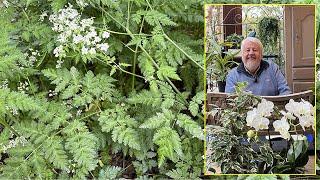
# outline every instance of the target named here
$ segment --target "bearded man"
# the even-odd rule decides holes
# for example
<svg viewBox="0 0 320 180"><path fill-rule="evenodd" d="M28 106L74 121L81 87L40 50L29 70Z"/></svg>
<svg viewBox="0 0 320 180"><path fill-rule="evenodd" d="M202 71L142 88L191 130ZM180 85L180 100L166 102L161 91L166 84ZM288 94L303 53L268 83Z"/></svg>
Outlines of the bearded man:
<svg viewBox="0 0 320 180"><path fill-rule="evenodd" d="M239 66L232 69L227 75L225 92L230 93L235 92L235 87L238 82L247 82L248 84L245 90L247 91L251 91L253 94L263 96L273 96L290 94L291 91L284 76L280 70L278 65L271 61L266 61L262 60L263 52L263 46L260 40L254 37L248 37L242 41L241 46L241 51L242 61Z"/></svg>

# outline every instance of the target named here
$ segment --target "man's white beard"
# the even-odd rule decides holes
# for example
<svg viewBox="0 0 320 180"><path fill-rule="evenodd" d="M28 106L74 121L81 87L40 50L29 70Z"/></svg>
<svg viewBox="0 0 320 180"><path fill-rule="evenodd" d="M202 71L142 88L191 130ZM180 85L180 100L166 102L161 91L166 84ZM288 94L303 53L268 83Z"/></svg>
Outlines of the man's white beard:
<svg viewBox="0 0 320 180"><path fill-rule="evenodd" d="M259 66L261 64L256 60L249 60L251 59L247 60L248 61L244 64L247 69L252 73L256 73L255 72Z"/></svg>

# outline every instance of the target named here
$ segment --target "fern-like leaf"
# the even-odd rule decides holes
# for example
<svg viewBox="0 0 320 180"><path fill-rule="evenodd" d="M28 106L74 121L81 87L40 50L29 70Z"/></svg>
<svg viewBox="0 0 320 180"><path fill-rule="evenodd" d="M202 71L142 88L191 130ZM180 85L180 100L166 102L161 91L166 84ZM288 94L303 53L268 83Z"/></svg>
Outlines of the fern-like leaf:
<svg viewBox="0 0 320 180"><path fill-rule="evenodd" d="M119 143L134 149L139 150L140 150L141 146L141 144L139 134L135 128L137 127L137 122L132 118L128 115L126 113L123 107L122 107L118 105L115 109L109 109L102 112L99 119L98 120L103 132L111 132L112 134L112 140Z"/></svg>
<svg viewBox="0 0 320 180"><path fill-rule="evenodd" d="M174 162L176 162L179 156L182 156L181 141L179 134L174 130L169 127L163 127L156 132L153 138L153 142L159 146L157 150L158 156L158 166L161 167L165 161L166 158L168 158Z"/></svg>
<svg viewBox="0 0 320 180"><path fill-rule="evenodd" d="M73 160L79 164L77 165L83 166L87 172L94 170L97 166L98 161L97 158L97 144L98 140L92 133L86 132L79 132L81 133L74 134L70 137L68 137L65 146L68 151L73 155Z"/></svg>
<svg viewBox="0 0 320 180"><path fill-rule="evenodd" d="M117 166L108 166L100 170L98 179L100 180L111 179L117 179L121 173L122 168Z"/></svg>
<svg viewBox="0 0 320 180"><path fill-rule="evenodd" d="M201 90L201 92L198 92L192 99L192 100L189 105L189 109L192 115L195 116L198 114L199 108L199 104L203 104L202 103L204 100L204 94Z"/></svg>
<svg viewBox="0 0 320 180"><path fill-rule="evenodd" d="M180 127L184 129L188 132L195 137L197 137L199 139L204 140L204 136L203 131L199 125L188 116L184 114L178 114L177 117L177 123Z"/></svg>
<svg viewBox="0 0 320 180"><path fill-rule="evenodd" d="M131 95L131 96L128 100L129 103L134 104L141 104L150 106L155 107L159 107L161 104L161 95L158 93L154 93L156 92L146 90L142 90L140 93Z"/></svg>
<svg viewBox="0 0 320 180"><path fill-rule="evenodd" d="M43 146L44 152L45 150L44 157L47 159L55 166L53 167L66 171L68 171L68 167L69 163L68 162L68 158L65 150L62 144L62 138L55 136L53 136L49 138L44 142Z"/></svg>
<svg viewBox="0 0 320 180"><path fill-rule="evenodd" d="M160 66L159 70L157 71L157 75L160 80L165 80L165 77L171 78L177 80L181 80L179 76L176 73L176 69L170 66Z"/></svg>
<svg viewBox="0 0 320 180"><path fill-rule="evenodd" d="M170 20L170 18L166 15L161 13L155 10L145 11L141 10L137 12L137 13L141 15L144 15L146 22L152 26L157 26L158 24L159 23L164 26L174 26L177 24Z"/></svg>

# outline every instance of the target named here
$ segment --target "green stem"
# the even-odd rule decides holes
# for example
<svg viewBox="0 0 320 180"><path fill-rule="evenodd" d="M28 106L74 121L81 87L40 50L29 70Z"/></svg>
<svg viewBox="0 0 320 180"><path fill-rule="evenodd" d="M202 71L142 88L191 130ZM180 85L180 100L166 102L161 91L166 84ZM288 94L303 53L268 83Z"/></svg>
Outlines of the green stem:
<svg viewBox="0 0 320 180"><path fill-rule="evenodd" d="M163 33L164 37L169 41L177 48L186 56L194 63L200 68L203 70L204 70L204 67L203 67L197 62L189 55L180 47L169 37L168 38L167 34Z"/></svg>
<svg viewBox="0 0 320 180"><path fill-rule="evenodd" d="M126 35L130 36L130 34L129 33L121 32L114 31L103 28L95 28L97 29L106 31L113 34ZM147 34L133 34L131 35L142 36L150 36L150 37L153 35Z"/></svg>
<svg viewBox="0 0 320 180"><path fill-rule="evenodd" d="M127 22L126 26L129 30L129 26L130 14L130 2L132 1L128 1L128 3L127 7L128 5L127 10Z"/></svg>
<svg viewBox="0 0 320 180"><path fill-rule="evenodd" d="M144 80L145 80L145 77L135 74L132 73L123 69L117 64L114 62L113 62L119 70L123 71L123 72L131 75L134 76L141 78ZM115 67L103 61L98 58L94 58L97 60L106 65L110 66L111 67Z"/></svg>
<svg viewBox="0 0 320 180"><path fill-rule="evenodd" d="M20 137L19 133L12 128L5 120L1 119L0 120L0 124L2 124L5 128L9 128L17 137Z"/></svg>
<svg viewBox="0 0 320 180"><path fill-rule="evenodd" d="M133 63L132 62L133 66L133 72L135 75L136 67L137 54L138 50L138 43L135 48ZM132 79L132 90L136 89L135 88L135 76L133 76ZM143 17L140 28L139 33L140 34L142 33L142 29L144 24L144 17Z"/></svg>
<svg viewBox="0 0 320 180"><path fill-rule="evenodd" d="M316 43L316 47L317 49L319 45L320 33L320 23L319 21L317 28L318 26L317 30Z"/></svg>

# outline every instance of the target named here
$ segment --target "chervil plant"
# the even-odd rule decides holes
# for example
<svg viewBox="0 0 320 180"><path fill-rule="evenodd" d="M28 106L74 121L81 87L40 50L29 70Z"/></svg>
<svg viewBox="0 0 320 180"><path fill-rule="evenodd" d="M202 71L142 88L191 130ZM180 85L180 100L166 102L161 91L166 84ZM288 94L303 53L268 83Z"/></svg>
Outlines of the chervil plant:
<svg viewBox="0 0 320 180"><path fill-rule="evenodd" d="M243 83L236 88L236 97L230 99L226 109L220 111L221 116L220 121L221 125L214 126L210 129L208 145L211 153L206 157L210 161L218 163L223 174L252 174L256 173L263 174L267 173L286 174L302 173L302 167L308 162L308 156L307 152L309 144L305 136L301 139L293 138L290 133L297 133L298 126L304 129L310 127L314 128L314 107L307 101L296 102L291 99L285 106L285 110L279 111L272 102L262 99L244 91L245 84ZM258 134L258 130L267 130L271 128L271 121L273 121L272 125L275 131L280 133L281 137L289 142L290 146L287 151L277 152L272 149L271 143L261 139ZM208 170L211 167L207 166Z"/></svg>
<svg viewBox="0 0 320 180"><path fill-rule="evenodd" d="M78 179L90 178L113 179L121 177L145 179L149 177L191 179L199 178L203 165L203 135L202 126L203 122L202 107L204 97L203 86L203 15L202 4L197 1L184 1L180 3L168 1L110 1L106 0L80 1L53 0L47 1L14 1L7 1L0 9L1 34L0 49L0 125L0 177L6 179L39 178L43 179L71 178Z"/></svg>

